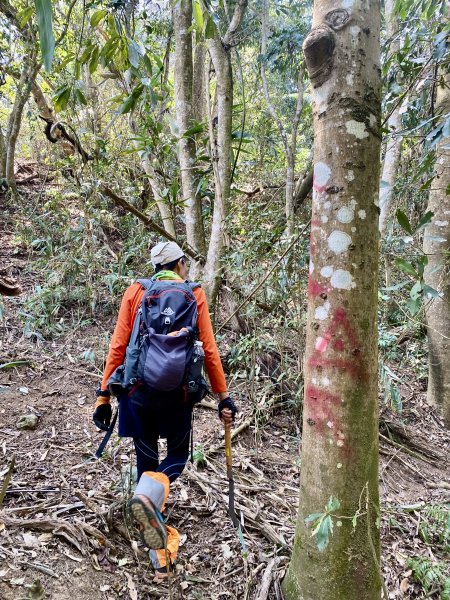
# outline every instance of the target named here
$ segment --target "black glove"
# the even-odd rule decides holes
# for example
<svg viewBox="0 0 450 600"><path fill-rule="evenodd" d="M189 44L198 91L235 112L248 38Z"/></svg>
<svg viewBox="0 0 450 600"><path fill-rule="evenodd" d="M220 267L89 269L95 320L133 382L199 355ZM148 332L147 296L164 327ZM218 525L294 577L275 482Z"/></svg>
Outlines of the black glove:
<svg viewBox="0 0 450 600"><path fill-rule="evenodd" d="M93 420L96 426L103 431L107 431L110 424L112 413L111 405L109 403L105 403L98 406L95 410L93 414Z"/></svg>
<svg viewBox="0 0 450 600"><path fill-rule="evenodd" d="M219 418L222 418L222 414L221 414L223 409L229 409L232 413L232 418L234 422L234 420L235 416L238 411L236 406L229 396L219 402L218 406Z"/></svg>

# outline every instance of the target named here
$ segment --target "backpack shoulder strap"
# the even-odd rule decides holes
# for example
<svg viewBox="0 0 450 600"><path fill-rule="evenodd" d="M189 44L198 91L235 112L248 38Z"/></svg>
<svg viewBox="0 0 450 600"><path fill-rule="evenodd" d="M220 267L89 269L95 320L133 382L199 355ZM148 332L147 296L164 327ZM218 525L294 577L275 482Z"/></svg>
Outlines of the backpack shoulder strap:
<svg viewBox="0 0 450 600"><path fill-rule="evenodd" d="M153 277L149 279L143 279L145 278L139 279L138 278L137 283L141 284L144 289L146 290L150 289L151 285L154 283L154 279Z"/></svg>
<svg viewBox="0 0 450 600"><path fill-rule="evenodd" d="M191 281L186 281L187 284L191 290L192 292L194 289L201 288L201 284L197 282Z"/></svg>

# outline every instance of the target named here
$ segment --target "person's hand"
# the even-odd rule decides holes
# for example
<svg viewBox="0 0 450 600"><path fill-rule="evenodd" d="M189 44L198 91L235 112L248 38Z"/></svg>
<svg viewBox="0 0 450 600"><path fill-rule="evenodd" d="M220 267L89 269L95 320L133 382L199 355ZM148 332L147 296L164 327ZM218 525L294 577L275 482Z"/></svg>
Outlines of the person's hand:
<svg viewBox="0 0 450 600"><path fill-rule="evenodd" d="M236 406L229 396L226 398L221 400L218 405L219 418L223 421L225 425L230 425L234 421L235 415L237 412L237 408Z"/></svg>
<svg viewBox="0 0 450 600"><path fill-rule="evenodd" d="M111 405L108 403L103 403L98 406L95 410L93 414L93 420L96 426L103 431L107 431L110 424L112 413Z"/></svg>

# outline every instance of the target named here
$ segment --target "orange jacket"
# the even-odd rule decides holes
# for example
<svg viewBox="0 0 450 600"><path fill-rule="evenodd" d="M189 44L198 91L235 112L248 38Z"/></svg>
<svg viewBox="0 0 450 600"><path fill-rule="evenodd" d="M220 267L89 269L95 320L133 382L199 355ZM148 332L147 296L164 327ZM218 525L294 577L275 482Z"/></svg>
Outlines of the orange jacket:
<svg viewBox="0 0 450 600"><path fill-rule="evenodd" d="M119 311L116 326L111 341L101 386L101 390L108 390L107 383L114 370L124 362L125 353L131 334L135 317L141 304L144 292L142 285L136 282L125 291ZM214 336L206 297L203 289L199 287L192 290L197 301L198 315L197 325L199 332L199 338L203 343L203 347L205 354L205 364L213 393L227 392L227 386L223 369ZM104 397L99 397L95 406L109 401Z"/></svg>

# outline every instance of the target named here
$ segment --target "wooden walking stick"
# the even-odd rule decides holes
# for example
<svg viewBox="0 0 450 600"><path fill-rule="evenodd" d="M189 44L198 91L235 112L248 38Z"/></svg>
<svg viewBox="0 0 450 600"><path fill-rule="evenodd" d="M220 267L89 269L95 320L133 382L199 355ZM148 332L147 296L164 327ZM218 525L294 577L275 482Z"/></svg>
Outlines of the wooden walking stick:
<svg viewBox="0 0 450 600"><path fill-rule="evenodd" d="M235 512L234 501L234 482L232 468L232 459L231 436L231 423L224 423L225 431L225 450L226 458L227 474L229 485L229 500L228 513L231 520L234 526L238 529L240 528L240 524Z"/></svg>

